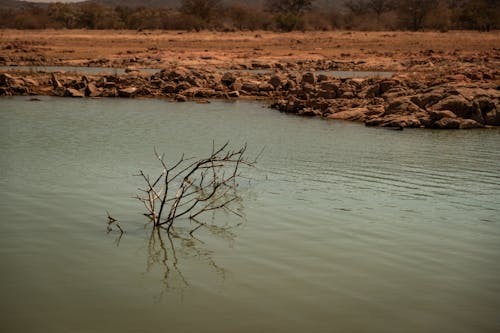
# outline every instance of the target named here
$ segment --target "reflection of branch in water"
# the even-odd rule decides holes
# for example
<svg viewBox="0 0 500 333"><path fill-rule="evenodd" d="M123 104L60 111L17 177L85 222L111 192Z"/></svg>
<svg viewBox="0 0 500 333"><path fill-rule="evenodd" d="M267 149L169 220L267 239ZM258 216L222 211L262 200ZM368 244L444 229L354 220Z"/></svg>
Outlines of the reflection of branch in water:
<svg viewBox="0 0 500 333"><path fill-rule="evenodd" d="M117 247L119 246L121 239L124 233L124 231L121 227L118 220L114 218L107 212L108 223L107 226L107 231L108 235L112 230L113 232L113 226L116 226L120 233L118 237L115 239L115 243Z"/></svg>
<svg viewBox="0 0 500 333"><path fill-rule="evenodd" d="M151 232L148 243L148 255L146 267L146 271L149 273L155 264L159 264L164 269L163 280L166 288L170 288L172 286L168 283L172 279L171 276L172 268L180 280L182 287L186 287L189 285L178 267L178 260L171 234L167 234L169 248L168 251L162 236L162 232L161 228L155 227L151 230ZM170 251L171 255L169 258L169 252Z"/></svg>
<svg viewBox="0 0 500 333"><path fill-rule="evenodd" d="M166 232L162 226L153 227L151 233L148 239L148 256L146 264L146 272L151 272L155 267L160 268L163 272L163 283L166 289L183 289L189 286L188 280L182 272L181 267L181 262L189 260L191 258L195 258L207 264L211 267L219 278L225 280L226 274L225 269L217 264L212 257L212 252L202 247L204 243L193 237L187 237L179 236L185 234L182 230L171 230L170 234ZM235 226L228 225L224 227L208 224L203 224L210 234L217 236L226 241L234 241L234 235L229 229Z"/></svg>

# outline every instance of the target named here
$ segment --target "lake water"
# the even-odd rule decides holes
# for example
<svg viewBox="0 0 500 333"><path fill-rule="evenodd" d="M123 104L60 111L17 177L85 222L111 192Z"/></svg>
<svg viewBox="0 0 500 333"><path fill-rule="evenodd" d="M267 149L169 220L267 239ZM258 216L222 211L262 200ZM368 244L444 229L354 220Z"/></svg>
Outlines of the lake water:
<svg viewBox="0 0 500 333"><path fill-rule="evenodd" d="M0 332L145 332L161 330L184 332L500 332L500 130L439 131L411 129L399 131L365 127L359 124L289 116L250 102L198 104L157 100L40 98L37 103L21 97L0 99L0 268ZM165 234L160 241L146 223L140 203L132 198L141 184L135 174L140 168L153 175L159 171L152 149L167 153L167 160L176 160L180 155L201 156L210 151L213 139L220 143L230 140L234 148L248 142L250 156L266 147L255 169L246 169L239 187L245 220L226 235L200 231L196 240L173 240L172 246ZM119 220L126 232L119 241L117 232L106 233L106 209ZM216 214L217 223L239 223L235 216Z"/></svg>

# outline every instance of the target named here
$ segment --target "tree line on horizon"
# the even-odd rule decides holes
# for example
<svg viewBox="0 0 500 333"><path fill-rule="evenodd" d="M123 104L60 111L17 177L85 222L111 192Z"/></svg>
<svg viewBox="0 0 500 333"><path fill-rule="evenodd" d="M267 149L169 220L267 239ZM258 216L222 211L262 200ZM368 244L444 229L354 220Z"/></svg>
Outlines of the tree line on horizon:
<svg viewBox="0 0 500 333"><path fill-rule="evenodd" d="M153 29L176 30L200 30L207 29L221 31L270 30L274 31L347 29L352 30L431 30L470 29L486 31L500 28L500 0L345 0L342 7L315 6L316 0L270 0L263 4L236 1L224 2L220 0L182 0L177 8L165 8L118 6L107 5L97 1L70 3L57 2L43 5L32 3L26 3L18 8L0 8L0 28L31 29L131 29L138 30Z"/></svg>

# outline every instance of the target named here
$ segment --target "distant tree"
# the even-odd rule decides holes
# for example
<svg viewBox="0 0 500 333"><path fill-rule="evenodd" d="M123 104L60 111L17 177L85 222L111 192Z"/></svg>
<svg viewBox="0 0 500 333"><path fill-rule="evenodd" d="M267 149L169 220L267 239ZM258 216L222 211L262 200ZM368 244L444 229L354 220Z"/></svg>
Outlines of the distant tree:
<svg viewBox="0 0 500 333"><path fill-rule="evenodd" d="M470 0L462 6L462 9L459 18L466 28L484 31L489 31L496 27L500 27L500 0Z"/></svg>
<svg viewBox="0 0 500 333"><path fill-rule="evenodd" d="M394 9L395 5L395 4L393 0L369 0L366 4L369 10L373 11L376 14L377 18L377 22L379 22L382 14L390 11Z"/></svg>
<svg viewBox="0 0 500 333"><path fill-rule="evenodd" d="M289 31L297 29L304 29L304 20L303 15L312 8L313 0L273 0L268 3L268 10L275 14L275 21L277 25L280 30Z"/></svg>
<svg viewBox="0 0 500 333"><path fill-rule="evenodd" d="M210 22L220 8L221 2L220 0L181 0L180 11L185 14L193 16L205 22Z"/></svg>
<svg viewBox="0 0 500 333"><path fill-rule="evenodd" d="M78 9L75 5L71 4L67 4L59 2L49 4L47 11L48 12L48 16L60 24L65 28L69 29L74 28L77 22L79 13L78 14Z"/></svg>
<svg viewBox="0 0 500 333"><path fill-rule="evenodd" d="M268 6L270 11L278 13L290 13L295 15L299 15L303 14L311 9L314 0L271 0Z"/></svg>
<svg viewBox="0 0 500 333"><path fill-rule="evenodd" d="M424 22L427 16L438 4L436 0L400 0L396 8L403 27L412 30L416 31L422 29L424 26Z"/></svg>
<svg viewBox="0 0 500 333"><path fill-rule="evenodd" d="M368 6L365 0L348 0L344 2L344 5L352 15L362 15L367 13Z"/></svg>

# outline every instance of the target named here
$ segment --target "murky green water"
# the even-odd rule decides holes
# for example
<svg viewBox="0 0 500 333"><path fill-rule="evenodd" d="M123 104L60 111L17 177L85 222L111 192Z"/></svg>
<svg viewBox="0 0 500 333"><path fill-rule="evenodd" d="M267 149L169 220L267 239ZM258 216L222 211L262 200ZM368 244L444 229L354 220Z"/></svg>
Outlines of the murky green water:
<svg viewBox="0 0 500 333"><path fill-rule="evenodd" d="M23 98L0 98L0 270L0 332L145 332L161 330L184 332L496 332L500 331L500 130L446 131L416 130L395 131L370 128L357 124L287 116L252 103L172 104L161 100L73 99L42 98L38 103ZM197 233L202 242L174 240L175 254L167 237L160 240L146 227L140 203L131 198L141 182L133 175L139 168L154 174L158 169L153 154L153 146L175 159L182 153L199 156L210 150L213 138L222 143L229 139L236 147L247 141L251 155L266 147L257 168L245 174L251 179L240 184L246 218L231 234ZM127 232L117 244L117 233L106 234L106 209L119 219ZM233 222L233 216L217 215L218 222Z"/></svg>

